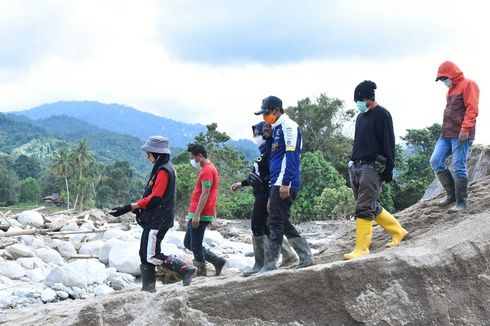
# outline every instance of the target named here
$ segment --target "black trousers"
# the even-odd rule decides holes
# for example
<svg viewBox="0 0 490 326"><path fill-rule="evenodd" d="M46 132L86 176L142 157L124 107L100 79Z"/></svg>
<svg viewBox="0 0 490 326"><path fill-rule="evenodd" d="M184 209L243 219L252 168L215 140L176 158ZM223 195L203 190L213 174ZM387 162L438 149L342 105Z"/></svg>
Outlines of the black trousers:
<svg viewBox="0 0 490 326"><path fill-rule="evenodd" d="M267 224L270 232L269 239L278 243L278 244L282 244L283 235L289 239L292 238L300 237L299 233L296 229L290 222L290 209L293 202L297 196L297 190L290 189L290 197L282 200L279 195L279 186L274 186L271 188L270 199L270 210Z"/></svg>
<svg viewBox="0 0 490 326"><path fill-rule="evenodd" d="M141 263L144 264L161 265L167 257L161 251L161 242L169 229L169 226L164 226L158 229L153 229L145 227L142 233L139 252Z"/></svg>
<svg viewBox="0 0 490 326"><path fill-rule="evenodd" d="M253 209L251 221L251 228L253 236L259 236L268 235L269 231L267 226L268 210L267 212L268 191L261 189L254 192L255 199Z"/></svg>

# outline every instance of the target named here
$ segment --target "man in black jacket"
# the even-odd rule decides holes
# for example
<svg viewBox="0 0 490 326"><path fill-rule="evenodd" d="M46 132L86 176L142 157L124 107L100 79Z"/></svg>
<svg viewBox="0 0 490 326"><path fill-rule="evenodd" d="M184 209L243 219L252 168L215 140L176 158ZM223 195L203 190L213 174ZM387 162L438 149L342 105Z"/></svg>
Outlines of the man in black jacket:
<svg viewBox="0 0 490 326"><path fill-rule="evenodd" d="M375 95L376 83L366 80L359 84L354 90L354 100L360 112L356 121L354 144L349 167L349 174L351 186L356 200L356 238L354 251L344 255L344 259L352 259L369 254L369 248L372 236L372 223L373 219L386 231L392 236L392 241L386 245L392 247L396 247L408 233L393 216L382 207L378 201L382 188L383 181L391 182L395 156L395 142L392 119L389 112L375 101Z"/></svg>

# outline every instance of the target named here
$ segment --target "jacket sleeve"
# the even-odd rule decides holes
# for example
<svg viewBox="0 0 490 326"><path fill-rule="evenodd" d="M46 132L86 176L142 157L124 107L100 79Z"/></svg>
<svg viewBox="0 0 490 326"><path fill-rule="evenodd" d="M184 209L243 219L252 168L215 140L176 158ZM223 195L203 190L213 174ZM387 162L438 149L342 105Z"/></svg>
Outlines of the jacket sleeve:
<svg viewBox="0 0 490 326"><path fill-rule="evenodd" d="M385 154L387 159L386 166L386 170L384 176L385 181L391 181L392 175L392 171L394 167L395 155L395 140L393 124L391 116L388 111L386 114L383 125L383 150Z"/></svg>
<svg viewBox="0 0 490 326"><path fill-rule="evenodd" d="M152 189L152 193L146 197L141 198L137 203L141 209L147 209L155 207L160 204L168 186L169 176L167 170L160 170L157 175L155 182Z"/></svg>
<svg viewBox="0 0 490 326"><path fill-rule="evenodd" d="M282 185L290 185L290 184L299 170L299 153L296 148L301 145L298 142L298 127L293 124L283 126L283 131L285 146L285 167Z"/></svg>
<svg viewBox="0 0 490 326"><path fill-rule="evenodd" d="M464 87L463 94L464 102L466 109L463 121L461 125L461 130L469 132L474 128L476 122L476 118L478 114L479 90L478 85L473 81L469 81L465 88Z"/></svg>

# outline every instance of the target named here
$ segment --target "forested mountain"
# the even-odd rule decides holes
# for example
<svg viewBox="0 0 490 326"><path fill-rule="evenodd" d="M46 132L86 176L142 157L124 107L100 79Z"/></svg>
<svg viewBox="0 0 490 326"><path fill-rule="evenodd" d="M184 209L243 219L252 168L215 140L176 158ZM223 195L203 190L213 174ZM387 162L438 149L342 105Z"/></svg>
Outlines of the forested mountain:
<svg viewBox="0 0 490 326"><path fill-rule="evenodd" d="M50 104L46 104L24 111L14 112L35 120L46 118L57 115L64 115L75 118L103 129L136 137L142 140L146 140L150 135L164 135L170 138L173 146L182 148L192 141L195 135L206 130L205 126L200 124L192 124L180 122L137 110L131 107L118 104L105 104L93 101L63 101Z"/></svg>
<svg viewBox="0 0 490 326"><path fill-rule="evenodd" d="M25 111L13 112L19 117L18 120L25 121L24 116L32 120L40 120L47 124L45 129L66 135L67 133L71 135L76 134L70 132L72 125L64 125L56 126L56 121L52 122L46 119L53 116L58 116L62 115L74 118L105 130L136 137L143 141L152 135L162 135L170 139L171 148L176 154L185 148L187 144L193 141L195 136L201 132L206 132L206 127L201 124L192 124L173 120L137 110L128 106L117 104L105 104L93 101L63 101L50 104L45 104ZM228 144L237 149L248 159L253 160L258 153L254 144L248 140L230 140ZM73 127L81 130L84 126L77 122Z"/></svg>

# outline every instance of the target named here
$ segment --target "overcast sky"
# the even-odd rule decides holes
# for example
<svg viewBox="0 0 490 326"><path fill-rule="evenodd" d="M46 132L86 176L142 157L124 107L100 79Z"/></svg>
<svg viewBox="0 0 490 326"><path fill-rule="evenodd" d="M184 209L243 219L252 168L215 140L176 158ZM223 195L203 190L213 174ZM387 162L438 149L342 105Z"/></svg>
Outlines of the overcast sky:
<svg viewBox="0 0 490 326"><path fill-rule="evenodd" d="M378 83L377 100L392 113L397 136L404 136L406 128L424 128L442 120L447 88L440 82L434 82L438 66L445 60L451 60L461 68L467 77L476 81L480 88L480 113L477 124L476 143L490 144L490 110L487 90L490 86L490 73L488 35L490 28L485 1L417 0L408 1L376 0L240 1L134 0L0 0L0 111L24 110L43 104L64 100L92 100L129 105L137 109L180 121L206 124L217 121L220 130L225 131L234 138L250 138L250 126L259 120L252 113L259 108L262 98L272 94L282 98L285 106L295 105L298 100L308 97L315 98L322 93L344 100L346 108L354 108L353 89L361 81L369 79Z"/></svg>

